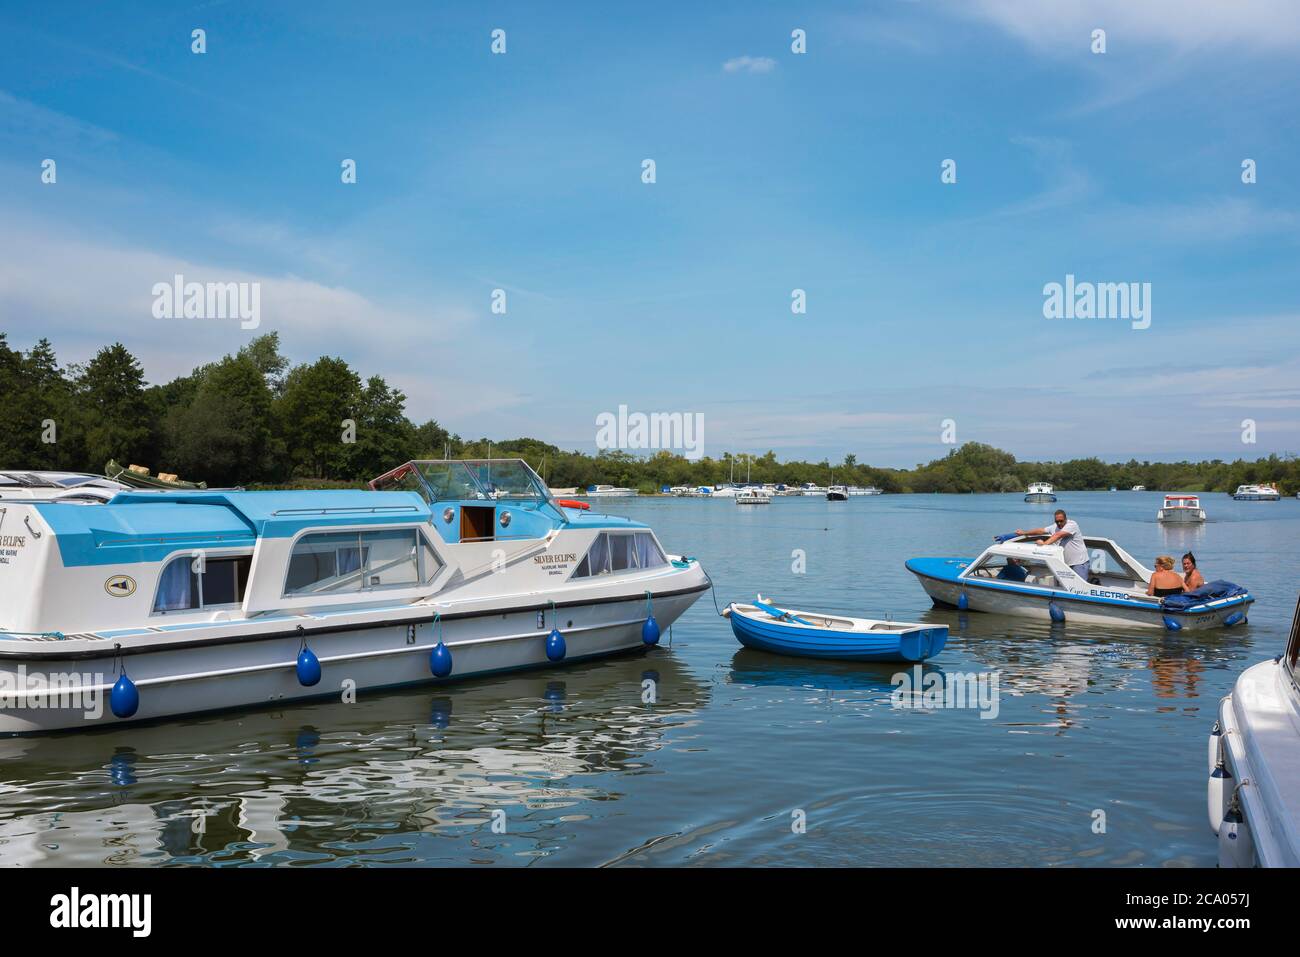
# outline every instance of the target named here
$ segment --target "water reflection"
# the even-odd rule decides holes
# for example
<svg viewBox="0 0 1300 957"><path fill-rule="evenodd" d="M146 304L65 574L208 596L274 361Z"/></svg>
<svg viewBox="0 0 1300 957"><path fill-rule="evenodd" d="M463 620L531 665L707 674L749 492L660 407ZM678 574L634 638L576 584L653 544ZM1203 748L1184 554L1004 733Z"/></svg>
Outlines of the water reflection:
<svg viewBox="0 0 1300 957"><path fill-rule="evenodd" d="M64 736L0 739L0 864L271 863L344 859L415 860L415 847L445 834L481 830L481 855L545 853L546 841L528 837L565 815L591 816L593 803L619 800L606 773L629 774L649 769L668 729L690 721L709 700L710 688L692 678L669 651L657 651L585 666L363 697L356 704L310 703L279 712L249 712ZM494 812L510 823L498 841L491 828Z"/></svg>

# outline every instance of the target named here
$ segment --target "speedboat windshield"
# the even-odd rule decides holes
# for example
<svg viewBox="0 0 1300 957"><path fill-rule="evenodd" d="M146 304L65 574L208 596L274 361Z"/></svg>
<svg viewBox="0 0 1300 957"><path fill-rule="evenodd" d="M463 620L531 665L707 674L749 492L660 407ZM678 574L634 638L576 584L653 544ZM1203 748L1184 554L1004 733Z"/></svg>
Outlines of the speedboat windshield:
<svg viewBox="0 0 1300 957"><path fill-rule="evenodd" d="M539 506L548 505L555 510L562 520L568 519L551 495L548 487L527 463L518 459L484 459L480 460L413 460L370 482L371 489L416 491L431 505L440 502L472 500L507 500L515 502L534 502Z"/></svg>

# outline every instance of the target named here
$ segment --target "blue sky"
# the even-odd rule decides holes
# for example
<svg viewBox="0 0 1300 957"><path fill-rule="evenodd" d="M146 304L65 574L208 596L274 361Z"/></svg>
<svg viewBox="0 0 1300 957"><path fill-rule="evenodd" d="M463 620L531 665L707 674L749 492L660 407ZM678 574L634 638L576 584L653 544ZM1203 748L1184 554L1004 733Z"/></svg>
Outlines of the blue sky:
<svg viewBox="0 0 1300 957"><path fill-rule="evenodd" d="M163 381L274 329L295 361L333 353L404 388L412 418L434 417L465 436L537 436L571 448L593 449L598 413L616 410L703 412L705 453L754 452L907 466L942 455L941 420L955 419L958 441L988 441L1025 458L1225 458L1300 451L1300 65L1300 11L1281 0L1034 3L1030 0L890 0L814 4L226 3L57 4L0 11L0 326L19 347L48 335L65 361L79 361L116 338L140 355L151 381ZM262 282L261 327L250 333L231 321L153 319L151 287L178 272L193 280ZM1136 331L1124 320L1046 320L1042 288L1070 273L1082 281L1152 283L1152 327ZM957 184L940 183L940 162L957 160ZM507 290L507 314L491 314L492 289ZM339 182L343 159L357 160L357 184ZM44 158L57 159L58 183L40 182ZM190 52L192 29L207 30L207 53ZM1258 183L1241 183L1242 159L1257 161ZM791 314L794 288L807 290L807 314ZM792 29L807 31L807 54L790 51ZM507 54L490 53L494 28L506 30ZM1090 52L1092 29L1106 30L1106 53ZM1244 418L1257 422L1257 444L1240 441ZM656 160L657 183L640 181L644 158Z"/></svg>

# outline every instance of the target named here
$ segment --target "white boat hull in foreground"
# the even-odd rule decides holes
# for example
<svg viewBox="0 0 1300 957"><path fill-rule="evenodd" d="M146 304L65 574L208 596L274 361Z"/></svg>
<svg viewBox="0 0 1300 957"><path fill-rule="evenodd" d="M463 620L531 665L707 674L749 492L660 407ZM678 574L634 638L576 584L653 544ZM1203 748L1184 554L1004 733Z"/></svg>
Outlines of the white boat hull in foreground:
<svg viewBox="0 0 1300 957"><path fill-rule="evenodd" d="M1218 839L1220 867L1300 867L1300 688L1297 684L1297 656L1300 652L1300 609L1298 605L1286 654L1248 668L1237 680L1231 693L1221 701L1217 722L1209 741L1209 776L1207 787L1209 822Z"/></svg>

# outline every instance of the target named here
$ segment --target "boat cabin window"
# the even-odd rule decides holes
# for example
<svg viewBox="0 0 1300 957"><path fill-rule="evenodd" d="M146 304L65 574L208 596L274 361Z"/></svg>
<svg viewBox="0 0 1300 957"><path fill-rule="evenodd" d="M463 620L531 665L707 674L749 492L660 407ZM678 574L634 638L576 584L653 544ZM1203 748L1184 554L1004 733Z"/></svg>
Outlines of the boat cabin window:
<svg viewBox="0 0 1300 957"><path fill-rule="evenodd" d="M157 613L195 610L204 608L236 606L242 603L251 565L251 555L211 558L186 555L171 560L162 572L153 610Z"/></svg>
<svg viewBox="0 0 1300 957"><path fill-rule="evenodd" d="M1121 558L1111 545L1093 541L1086 542L1092 571L1103 579L1103 583L1130 582L1142 583L1146 581L1138 570Z"/></svg>
<svg viewBox="0 0 1300 957"><path fill-rule="evenodd" d="M391 529L370 531L308 534L298 541L291 556L284 593L286 597L317 594L346 594L375 589L407 587L429 582L442 565L433 550L416 529Z"/></svg>
<svg viewBox="0 0 1300 957"><path fill-rule="evenodd" d="M667 564L667 559L651 532L602 532L597 536L589 550L577 567L571 578L576 579L633 570L659 567Z"/></svg>

